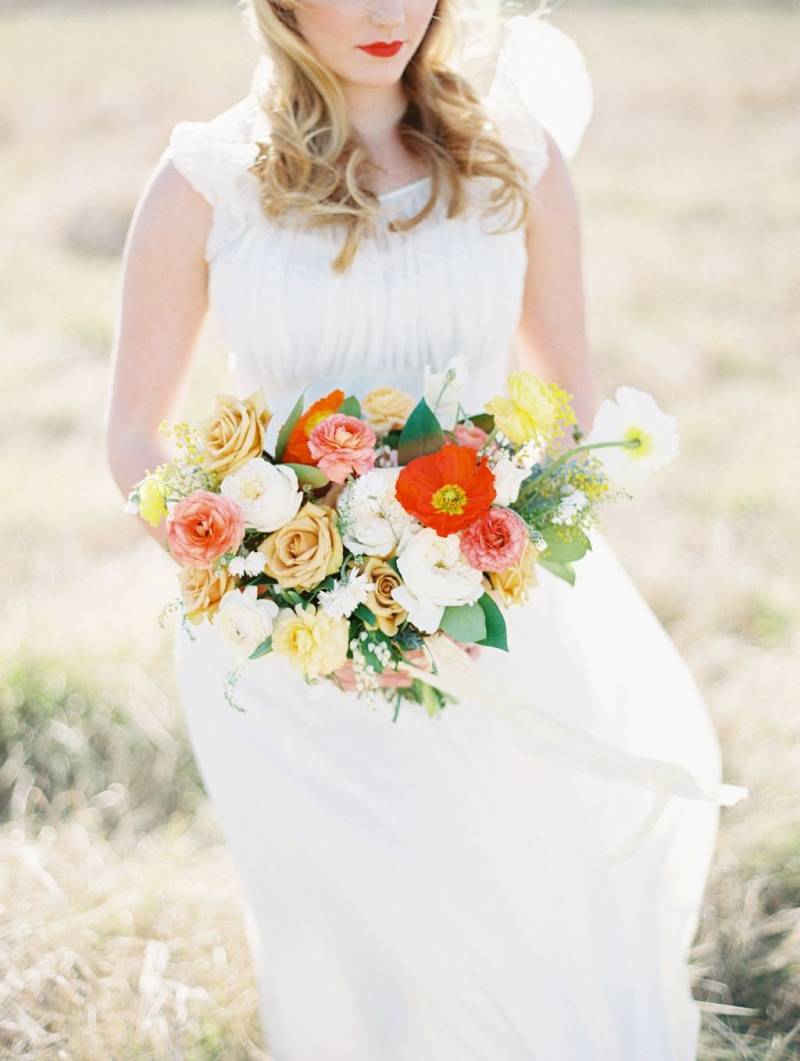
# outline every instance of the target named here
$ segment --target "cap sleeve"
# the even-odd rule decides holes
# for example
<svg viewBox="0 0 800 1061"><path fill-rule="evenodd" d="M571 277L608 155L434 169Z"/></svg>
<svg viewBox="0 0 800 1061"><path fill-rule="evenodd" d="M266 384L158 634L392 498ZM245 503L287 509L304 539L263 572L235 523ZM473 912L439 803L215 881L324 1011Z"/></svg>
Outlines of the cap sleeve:
<svg viewBox="0 0 800 1061"><path fill-rule="evenodd" d="M545 171L549 160L545 130L550 133L565 157L570 158L577 152L593 112L593 88L582 52L571 37L542 20L541 15L535 14L513 16L505 23L493 79L485 99L485 107L495 120L505 144L528 175L529 186L533 188Z"/></svg>
<svg viewBox="0 0 800 1061"><path fill-rule="evenodd" d="M183 120L174 125L161 158L172 162L181 175L213 206L213 221L206 248L206 259L211 260L226 243L235 238L256 210L260 210L258 198L259 183L257 177L248 171L259 151L254 132L257 102L251 94L221 113L208 121Z"/></svg>

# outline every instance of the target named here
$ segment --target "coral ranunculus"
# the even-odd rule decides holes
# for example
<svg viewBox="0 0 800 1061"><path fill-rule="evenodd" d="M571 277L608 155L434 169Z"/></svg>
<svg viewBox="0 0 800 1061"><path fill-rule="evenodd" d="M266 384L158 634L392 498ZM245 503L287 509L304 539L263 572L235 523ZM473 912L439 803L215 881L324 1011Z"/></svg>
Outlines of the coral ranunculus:
<svg viewBox="0 0 800 1061"><path fill-rule="evenodd" d="M508 508L495 506L467 528L461 535L461 551L472 567L482 571L501 572L517 563L521 558L529 539L526 525L518 515Z"/></svg>
<svg viewBox="0 0 800 1061"><path fill-rule="evenodd" d="M170 553L178 563L187 566L210 567L216 559L229 550L235 551L242 542L245 531L245 522L243 512L236 503L227 497L203 490L197 490L177 503L167 518L167 534Z"/></svg>
<svg viewBox="0 0 800 1061"><path fill-rule="evenodd" d="M312 404L300 417L293 428L281 458L282 463L297 463L307 465L312 465L314 461L308 446L309 437L316 426L328 417L337 412L344 400L345 396L344 391L337 389Z"/></svg>
<svg viewBox="0 0 800 1061"><path fill-rule="evenodd" d="M414 459L400 471L396 485L396 495L405 510L442 536L455 533L470 525L487 512L495 498L494 476L485 457L478 459L473 449L448 443L435 453Z"/></svg>
<svg viewBox="0 0 800 1061"><path fill-rule="evenodd" d="M362 475L371 470L375 461L376 434L371 427L356 417L337 413L326 418L315 427L308 439L308 447L312 457L320 469L332 482L344 483L349 474Z"/></svg>

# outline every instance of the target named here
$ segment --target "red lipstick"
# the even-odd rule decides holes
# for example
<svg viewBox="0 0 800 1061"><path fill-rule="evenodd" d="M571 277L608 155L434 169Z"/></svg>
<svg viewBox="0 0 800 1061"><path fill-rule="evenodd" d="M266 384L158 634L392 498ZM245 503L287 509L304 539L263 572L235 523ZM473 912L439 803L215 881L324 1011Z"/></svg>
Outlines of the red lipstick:
<svg viewBox="0 0 800 1061"><path fill-rule="evenodd" d="M391 57L397 54L404 42L399 40L391 42L373 42L369 44L357 46L369 54L379 57Z"/></svg>

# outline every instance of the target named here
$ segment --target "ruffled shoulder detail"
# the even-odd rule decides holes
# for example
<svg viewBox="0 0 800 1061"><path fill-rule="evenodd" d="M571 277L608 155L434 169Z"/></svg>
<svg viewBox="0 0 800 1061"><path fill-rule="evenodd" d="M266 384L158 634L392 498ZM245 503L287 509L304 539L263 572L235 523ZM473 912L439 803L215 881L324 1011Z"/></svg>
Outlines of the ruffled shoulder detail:
<svg viewBox="0 0 800 1061"><path fill-rule="evenodd" d="M161 158L171 161L188 182L214 207L213 223L206 250L208 261L226 243L236 236L247 220L260 211L258 178L248 170L258 155L258 141L267 135L266 116L252 92L221 113L206 121L183 120L174 125Z"/></svg>
<svg viewBox="0 0 800 1061"><path fill-rule="evenodd" d="M511 17L504 25L493 79L484 101L487 110L495 120L506 145L527 173L531 187L535 185L546 169L549 159L544 129L550 133L565 157L570 158L577 152L593 112L594 97L591 79L581 50L572 38L534 13Z"/></svg>

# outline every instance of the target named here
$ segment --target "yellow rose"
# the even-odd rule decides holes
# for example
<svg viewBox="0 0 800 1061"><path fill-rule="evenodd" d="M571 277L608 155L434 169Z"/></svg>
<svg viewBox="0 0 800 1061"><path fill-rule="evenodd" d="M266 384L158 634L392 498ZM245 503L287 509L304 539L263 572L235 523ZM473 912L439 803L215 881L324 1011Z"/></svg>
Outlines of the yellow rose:
<svg viewBox="0 0 800 1061"><path fill-rule="evenodd" d="M215 408L213 414L201 422L198 429L203 443L206 468L222 478L234 471L252 458L260 456L264 448L265 434L271 418L262 393L259 389L247 398L242 399L229 395L217 395Z"/></svg>
<svg viewBox="0 0 800 1061"><path fill-rule="evenodd" d="M530 589L537 585L535 566L538 552L533 543L529 541L519 561L510 567L500 572L488 572L488 577L491 589L494 590L503 605L522 604L528 600Z"/></svg>
<svg viewBox="0 0 800 1061"><path fill-rule="evenodd" d="M168 512L165 499L165 488L163 484L155 479L149 478L142 485L139 492L139 515L152 526L157 526Z"/></svg>
<svg viewBox="0 0 800 1061"><path fill-rule="evenodd" d="M265 555L264 571L278 582L281 587L308 590L315 588L326 576L340 569L343 558L343 545L336 526L334 510L326 505L307 502L300 509L294 518L263 541L257 549Z"/></svg>
<svg viewBox="0 0 800 1061"><path fill-rule="evenodd" d="M349 621L343 618L333 618L311 605L305 608L298 604L293 610L287 609L281 612L274 624L272 638L273 651L283 655L309 679L327 675L342 666L347 660L349 633Z"/></svg>
<svg viewBox="0 0 800 1061"><path fill-rule="evenodd" d="M510 374L508 381L509 398L497 397L485 404L485 409L494 416L495 427L516 445L520 445L537 437L547 442L559 434L558 426L576 422L574 413L569 405L570 395L553 383L546 383L526 370Z"/></svg>
<svg viewBox="0 0 800 1061"><path fill-rule="evenodd" d="M375 589L369 593L366 604L376 617L378 628L388 636L396 635L399 625L407 618L407 612L391 596L392 590L403 583L401 578L389 564L377 557L370 557L362 569L364 574L369 575L369 580L375 584Z"/></svg>
<svg viewBox="0 0 800 1061"><path fill-rule="evenodd" d="M413 397L407 393L391 386L385 385L372 389L361 402L362 413L377 434L384 435L394 430L402 429L415 404Z"/></svg>
<svg viewBox="0 0 800 1061"><path fill-rule="evenodd" d="M225 593L236 588L236 579L223 566L217 575L209 568L183 567L178 576L182 597L186 611L186 618L196 625L200 624L205 617L210 620L218 608L221 600Z"/></svg>

